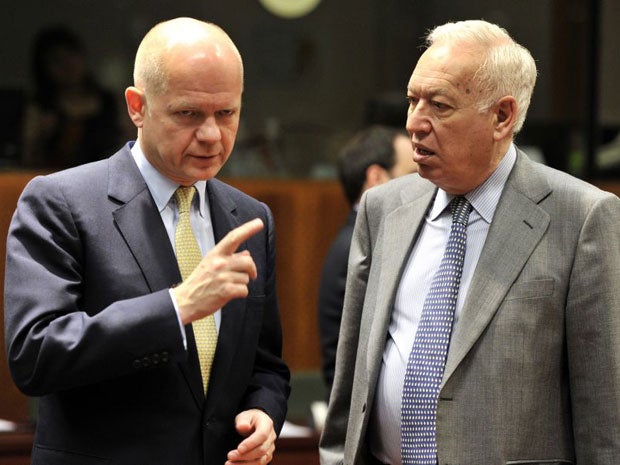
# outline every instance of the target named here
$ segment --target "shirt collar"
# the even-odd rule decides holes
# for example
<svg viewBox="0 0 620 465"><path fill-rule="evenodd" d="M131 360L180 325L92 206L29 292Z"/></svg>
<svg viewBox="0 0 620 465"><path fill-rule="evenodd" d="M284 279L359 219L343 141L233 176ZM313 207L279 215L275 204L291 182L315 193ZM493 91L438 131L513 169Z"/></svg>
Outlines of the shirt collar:
<svg viewBox="0 0 620 465"><path fill-rule="evenodd" d="M148 161L141 148L139 143L134 143L131 149L131 153L143 177L160 213L166 208L179 185L162 174ZM199 180L194 185L197 190L199 197L199 210L200 214L204 219L207 206L207 202L205 193L206 187L206 180Z"/></svg>
<svg viewBox="0 0 620 465"><path fill-rule="evenodd" d="M465 195L467 199L476 211L487 223L491 223L502 192L509 175L516 161L516 147L511 143L508 150L498 166L485 182ZM436 195L429 217L433 221L437 219L455 196L450 194L439 188Z"/></svg>

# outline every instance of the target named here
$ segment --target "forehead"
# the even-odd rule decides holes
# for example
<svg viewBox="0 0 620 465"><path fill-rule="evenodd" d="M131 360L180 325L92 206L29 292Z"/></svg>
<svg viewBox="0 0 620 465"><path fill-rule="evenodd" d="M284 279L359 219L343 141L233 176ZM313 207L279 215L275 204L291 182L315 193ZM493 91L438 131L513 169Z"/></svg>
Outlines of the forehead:
<svg viewBox="0 0 620 465"><path fill-rule="evenodd" d="M433 95L455 96L462 94L470 94L475 84L474 77L480 63L480 58L474 52L458 46L434 45L426 50L419 60L413 72L408 85L408 91L426 93Z"/></svg>
<svg viewBox="0 0 620 465"><path fill-rule="evenodd" d="M160 104L163 104L170 109L177 109L181 107L204 107L211 106L219 108L232 108L240 106L243 88L242 75L237 65L233 62L220 62L206 58L198 53L185 59L177 61L178 66L171 66L166 74L166 88L162 94L154 96Z"/></svg>
<svg viewBox="0 0 620 465"><path fill-rule="evenodd" d="M243 76L239 61L232 55L214 55L205 50L195 49L181 51L169 54L166 67L168 84L198 90L206 87L214 91L240 91L243 86Z"/></svg>

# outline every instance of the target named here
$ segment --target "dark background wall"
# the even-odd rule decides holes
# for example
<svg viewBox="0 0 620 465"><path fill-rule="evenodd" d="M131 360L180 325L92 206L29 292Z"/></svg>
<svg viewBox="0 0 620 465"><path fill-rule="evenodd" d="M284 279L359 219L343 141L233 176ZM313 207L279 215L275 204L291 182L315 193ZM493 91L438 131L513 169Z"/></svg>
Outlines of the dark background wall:
<svg viewBox="0 0 620 465"><path fill-rule="evenodd" d="M338 148L347 137L365 122L370 110L383 110L390 101L404 106L405 86L420 52L421 38L429 27L450 20L482 18L502 25L520 42L530 49L538 63L540 75L528 121L533 123L535 136L549 125L563 125L576 146L567 149L581 151L581 135L588 112L588 53L593 34L589 29L594 4L598 5L601 65L600 82L602 105L598 112L610 124L620 124L620 97L616 89L620 74L617 52L620 40L614 25L620 20L620 3L616 0L518 0L503 2L488 0L436 0L429 2L414 0L325 0L308 16L291 20L277 18L266 11L257 0L109 0L105 2L93 0L25 0L4 5L0 22L0 88L27 88L30 82L29 59L32 37L40 28L53 23L66 23L84 38L98 81L118 94L121 105L123 89L131 82L131 69L135 50L142 36L155 22L177 16L191 16L216 22L227 30L239 47L246 64L246 87L242 126L236 153L225 175L333 176L332 161ZM560 168L572 169L566 164Z"/></svg>

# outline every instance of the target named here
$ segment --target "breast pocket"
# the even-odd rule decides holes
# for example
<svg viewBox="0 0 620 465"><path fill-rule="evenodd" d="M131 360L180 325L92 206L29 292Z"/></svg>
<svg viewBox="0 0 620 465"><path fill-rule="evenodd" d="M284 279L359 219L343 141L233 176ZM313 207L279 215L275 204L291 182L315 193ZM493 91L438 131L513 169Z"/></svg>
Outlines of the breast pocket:
<svg viewBox="0 0 620 465"><path fill-rule="evenodd" d="M552 279L539 279L541 280L524 281L515 283L510 289L506 296L505 301L525 299L533 299L547 297L553 295L555 285L555 281Z"/></svg>
<svg viewBox="0 0 620 465"><path fill-rule="evenodd" d="M524 460L510 461L506 462L506 465L574 465L574 462L567 460L548 459L544 460Z"/></svg>

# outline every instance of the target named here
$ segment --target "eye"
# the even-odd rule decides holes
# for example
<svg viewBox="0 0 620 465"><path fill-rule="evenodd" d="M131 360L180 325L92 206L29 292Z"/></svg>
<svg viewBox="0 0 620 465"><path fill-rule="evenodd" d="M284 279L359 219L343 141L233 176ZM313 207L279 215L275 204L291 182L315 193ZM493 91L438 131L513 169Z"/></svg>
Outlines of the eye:
<svg viewBox="0 0 620 465"><path fill-rule="evenodd" d="M222 109L224 110L220 110L217 112L218 116L223 117L229 117L234 115L235 114L235 110L231 109Z"/></svg>
<svg viewBox="0 0 620 465"><path fill-rule="evenodd" d="M415 106L419 100L417 97L411 96L407 96L407 100L410 106Z"/></svg>
<svg viewBox="0 0 620 465"><path fill-rule="evenodd" d="M189 110L180 110L176 112L177 115L184 118L191 118L196 117L198 113L196 111L187 109Z"/></svg>
<svg viewBox="0 0 620 465"><path fill-rule="evenodd" d="M450 107L446 104L438 101L432 101L432 103L433 107L439 110L445 110L449 108Z"/></svg>

